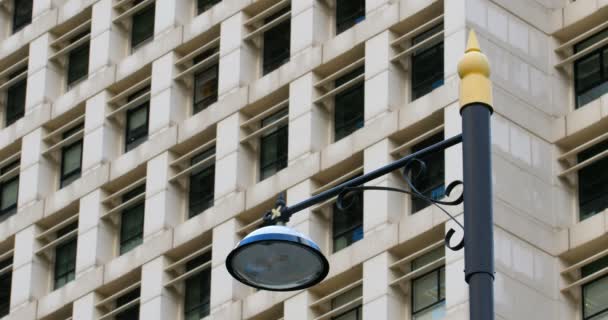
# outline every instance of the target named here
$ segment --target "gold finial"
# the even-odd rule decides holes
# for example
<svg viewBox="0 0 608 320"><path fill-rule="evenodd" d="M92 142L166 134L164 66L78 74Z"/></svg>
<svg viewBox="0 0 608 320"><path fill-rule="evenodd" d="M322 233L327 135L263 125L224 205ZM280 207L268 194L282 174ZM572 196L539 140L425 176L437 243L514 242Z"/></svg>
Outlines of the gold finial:
<svg viewBox="0 0 608 320"><path fill-rule="evenodd" d="M458 73L461 79L460 90L460 101L461 109L466 106L472 103L481 103L485 104L491 108L492 104L492 86L489 78L490 74L490 66L487 57L481 52L475 32L471 30L468 37L467 46L463 57L458 64Z"/></svg>

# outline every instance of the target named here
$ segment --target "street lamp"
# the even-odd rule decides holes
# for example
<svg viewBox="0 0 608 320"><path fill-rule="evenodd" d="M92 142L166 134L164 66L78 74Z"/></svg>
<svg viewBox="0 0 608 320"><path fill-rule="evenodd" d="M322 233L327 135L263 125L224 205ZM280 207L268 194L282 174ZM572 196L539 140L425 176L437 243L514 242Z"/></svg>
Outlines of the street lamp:
<svg viewBox="0 0 608 320"><path fill-rule="evenodd" d="M450 229L446 234L446 246L455 251L465 247L465 280L469 284L470 320L494 320L493 282L494 278L493 228L490 117L493 112L489 62L481 51L475 33L471 30L464 56L458 64L458 72L461 79L460 98L463 134L452 137L411 154L366 174L350 180L291 206L286 206L282 195L277 199L277 207L264 215L264 227L246 236L227 257L226 266L231 275L241 282L250 286L271 291L290 291L308 288L322 281L328 275L329 265L317 244L308 237L285 226L292 215L306 208L337 196L337 207L348 206L349 198L367 190L377 190L406 193L435 205L466 231L462 241L454 246L450 241L456 230ZM424 175L425 165L420 159L427 155L444 150L459 143L463 144L463 181L455 181L447 185L445 193L448 197L456 186L463 185L462 194L455 200L448 201L428 198L417 190L410 177ZM363 184L397 170L404 170L402 175L409 189L369 186ZM439 205L457 205L464 202L464 226Z"/></svg>

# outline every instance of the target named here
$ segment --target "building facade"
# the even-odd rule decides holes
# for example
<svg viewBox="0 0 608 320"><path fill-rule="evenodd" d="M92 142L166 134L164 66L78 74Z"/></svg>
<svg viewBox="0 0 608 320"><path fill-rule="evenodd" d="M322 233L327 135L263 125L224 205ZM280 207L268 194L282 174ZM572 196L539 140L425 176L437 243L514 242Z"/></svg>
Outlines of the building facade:
<svg viewBox="0 0 608 320"><path fill-rule="evenodd" d="M370 191L351 199L349 207L338 207L333 199L295 214L289 224L318 242L331 264L325 281L305 291L279 293L253 290L230 278L224 259L241 238L261 224L261 218L282 191L290 205L460 132L457 64L464 51L468 29L476 29L481 47L491 61L495 112L492 117L496 279L496 319L608 320L608 2L599 0L0 0L0 319L87 320L116 319L251 319L255 320L396 319L467 319L469 298L464 277L464 252L445 250L444 236L451 227L462 237L462 230L434 205L402 194ZM445 194L446 185L463 177L460 146L429 156L410 175L416 188L433 199L457 197ZM370 185L407 188L399 172L375 180ZM462 206L445 208L462 220Z"/></svg>

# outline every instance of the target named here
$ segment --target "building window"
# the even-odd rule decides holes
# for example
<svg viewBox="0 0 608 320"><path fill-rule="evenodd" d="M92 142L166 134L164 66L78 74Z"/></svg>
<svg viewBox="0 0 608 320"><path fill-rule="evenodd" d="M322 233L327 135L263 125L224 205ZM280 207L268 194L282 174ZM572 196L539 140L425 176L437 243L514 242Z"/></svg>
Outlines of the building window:
<svg viewBox="0 0 608 320"><path fill-rule="evenodd" d="M264 33L263 38L263 75L269 73L290 60L290 42L291 26L290 19L287 19ZM266 18L264 23L267 24L276 19L278 19L283 15L290 12L290 7L287 7Z"/></svg>
<svg viewBox="0 0 608 320"><path fill-rule="evenodd" d="M445 164L444 154L443 151L437 152L420 157L419 159L424 162L426 169L422 174L418 175L414 174L412 178L412 183L420 193L429 198L436 200L443 198L445 194ZM431 137L412 147L411 152L415 153L443 140L443 131ZM429 206L428 202L417 197L412 196L411 200L412 206L412 214Z"/></svg>
<svg viewBox="0 0 608 320"><path fill-rule="evenodd" d="M153 38L154 34L155 5L154 3L153 3L142 10L133 15L132 19L131 36L131 45L132 51L140 46ZM137 0L133 2L133 6L138 5L145 0Z"/></svg>
<svg viewBox="0 0 608 320"><path fill-rule="evenodd" d="M88 75L89 55L89 43L87 42L70 51L68 55L67 82L68 88L72 87L81 80L85 79ZM90 31L87 30L86 32L80 34L70 41L72 43L76 42L83 37L89 35Z"/></svg>
<svg viewBox="0 0 608 320"><path fill-rule="evenodd" d="M146 100L145 102L126 111L126 127L125 152L128 152L147 140L148 136L149 105L149 100ZM136 99L140 96L148 92L150 88L145 88L128 97L128 101L132 101Z"/></svg>
<svg viewBox="0 0 608 320"><path fill-rule="evenodd" d="M358 286L336 297L331 300L331 309L334 310L349 303L358 298L362 297L362 286ZM362 320L362 308L360 304L359 306L355 307L344 312L337 316L330 318L333 320Z"/></svg>
<svg viewBox="0 0 608 320"><path fill-rule="evenodd" d="M198 113L217 101L218 97L218 71L219 69L217 63L199 72L194 74L194 85L193 108L193 114ZM194 58L192 63L196 64L199 63L217 53L218 49L216 48L204 53Z"/></svg>
<svg viewBox="0 0 608 320"><path fill-rule="evenodd" d="M7 93L7 99L5 117L5 126L8 127L9 126L24 116L26 97L27 79L26 76L23 80L19 81L8 88ZM12 74L9 78L14 78L22 74L28 70L24 68Z"/></svg>
<svg viewBox="0 0 608 320"><path fill-rule="evenodd" d="M13 28L12 30L14 34L31 23L32 19L33 0L13 0L13 7L14 8L13 15Z"/></svg>
<svg viewBox="0 0 608 320"><path fill-rule="evenodd" d="M197 0L197 13L200 14L210 9L216 4L222 1L220 0Z"/></svg>
<svg viewBox="0 0 608 320"><path fill-rule="evenodd" d="M361 82L335 95L334 118L334 140L337 141L351 134L351 133L364 126L364 86L363 82ZM364 74L364 67L360 67L349 73L335 80L335 87L341 86L359 76Z"/></svg>
<svg viewBox="0 0 608 320"><path fill-rule="evenodd" d="M12 281L12 271L13 257L0 262L0 317L3 317L9 314L10 310L10 297Z"/></svg>
<svg viewBox="0 0 608 320"><path fill-rule="evenodd" d="M608 158L603 158L581 169L578 173L579 212L579 216L581 221L601 212L608 207ZM608 150L608 141L604 141L578 154L578 162L580 163Z"/></svg>
<svg viewBox="0 0 608 320"><path fill-rule="evenodd" d="M134 320L139 319L139 304L134 304L134 305L119 313L115 316L114 320ZM116 299L116 309L129 303L140 298L140 288L138 288Z"/></svg>
<svg viewBox="0 0 608 320"><path fill-rule="evenodd" d="M75 279L76 256L77 242L76 238L72 238L72 239L57 246L55 250L54 286L54 289L58 289ZM77 229L78 224L77 222L69 225L57 231L56 237L59 238Z"/></svg>
<svg viewBox="0 0 608 320"><path fill-rule="evenodd" d="M145 201L141 200L131 205L122 211L121 215L120 238L120 255L124 254L138 246L143 242L144 213L145 211ZM144 184L126 193L122 198L122 204L144 193L146 186Z"/></svg>
<svg viewBox="0 0 608 320"><path fill-rule="evenodd" d="M209 266L186 280L185 285L184 319L187 320L198 320L203 318L209 314L210 310L211 271ZM190 271L200 267L205 264L211 261L211 252L208 252L190 261L186 265L186 272Z"/></svg>
<svg viewBox="0 0 608 320"><path fill-rule="evenodd" d="M365 0L336 0L336 34L339 34L365 19Z"/></svg>
<svg viewBox="0 0 608 320"><path fill-rule="evenodd" d="M19 183L19 177L18 172L15 176L4 181L0 185L0 222L6 219L12 215L17 212L17 206ZM0 175L4 175L14 170L18 170L20 164L20 160L17 160L0 169Z"/></svg>
<svg viewBox="0 0 608 320"><path fill-rule="evenodd" d="M412 320L437 319L442 319L445 315L445 265L431 271L412 280L411 286L412 294ZM423 268L444 257L443 246L412 261L411 265L412 271Z"/></svg>
<svg viewBox="0 0 608 320"><path fill-rule="evenodd" d="M81 176L82 151L83 143L82 139L81 139L68 145L62 148L61 159L60 189L70 184ZM84 128L83 123L63 133L62 140L66 139L80 131Z"/></svg>
<svg viewBox="0 0 608 320"><path fill-rule="evenodd" d="M582 286L582 293L583 299L582 303L583 309L583 320L599 320L608 318L608 275L604 275ZM592 263L581 268L581 277L583 278L591 275L603 269L608 268L608 255Z"/></svg>
<svg viewBox="0 0 608 320"><path fill-rule="evenodd" d="M575 86L576 102L576 109L598 98L608 92L608 44L603 46L592 51L574 62L574 68ZM579 43L574 46L574 52L576 53L586 49L608 37L608 28Z"/></svg>
<svg viewBox="0 0 608 320"><path fill-rule="evenodd" d="M263 180L279 171L287 166L288 148L288 127L286 123L275 127L262 134L260 141L260 180ZM261 126L264 127L269 126L288 115L288 109L285 108L261 120Z"/></svg>
<svg viewBox="0 0 608 320"><path fill-rule="evenodd" d="M189 219L199 214L205 210L213 206L214 200L215 166L214 163L203 165L203 166L192 171L190 176L189 195ZM191 160L191 166L193 167L199 163L215 155L215 149L214 147L194 156Z"/></svg>
<svg viewBox="0 0 608 320"><path fill-rule="evenodd" d="M423 48L415 50L412 56L412 101L423 96L444 84L444 61L443 56L444 46L442 37L438 37L421 47ZM442 31L443 27L443 22L417 36L412 39L412 46L419 44Z"/></svg>
<svg viewBox="0 0 608 320"><path fill-rule="evenodd" d="M333 238L333 251L336 252L343 249L360 240L363 239L363 197L360 195L351 195L352 198L345 198L343 211L339 209L337 204L333 204L332 236Z"/></svg>

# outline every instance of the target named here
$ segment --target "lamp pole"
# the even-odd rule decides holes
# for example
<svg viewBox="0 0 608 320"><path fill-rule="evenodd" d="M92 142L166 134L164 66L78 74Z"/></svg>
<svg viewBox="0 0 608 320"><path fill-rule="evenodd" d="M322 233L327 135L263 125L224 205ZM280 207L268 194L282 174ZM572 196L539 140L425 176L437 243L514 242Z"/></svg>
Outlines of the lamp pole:
<svg viewBox="0 0 608 320"><path fill-rule="evenodd" d="M492 114L492 92L491 83L489 79L490 69L488 61L485 55L481 53L475 33L471 31L469 35L466 51L458 66L458 72L461 79L460 100L462 121L463 153L464 216L465 238L465 280L469 284L470 320L489 320L494 319L494 300L493 293L494 269L492 187L490 118Z"/></svg>
<svg viewBox="0 0 608 320"><path fill-rule="evenodd" d="M465 231L464 239L456 245L450 243L455 231L452 227L446 234L446 246L455 251L465 248L465 279L469 286L470 320L494 320L494 304L493 289L494 273L491 144L490 118L492 114L492 89L489 62L480 49L475 33L471 30L464 56L458 64L458 73L461 79L460 92L460 111L462 119L462 134L451 137L356 178L350 180L291 206L286 206L283 194L278 198L276 207L264 216L264 227L248 234L226 258L226 267L231 275L245 284L261 289L277 291L290 291L304 289L322 281L329 272L329 264L321 249L312 239L285 226L292 214L337 196L338 207L348 206L348 196L368 190L399 192L409 194L437 206ZM448 184L444 193L449 197L456 186L463 185L462 194L454 200L440 200L429 198L418 190L409 177L423 175L426 167L420 159L427 155L442 151L459 143L463 143L463 181L455 181ZM407 182L408 189L371 186L365 186L366 183L396 170L403 170L402 178ZM439 205L457 205L464 202L464 226ZM417 168L419 172L415 175L411 171Z"/></svg>

